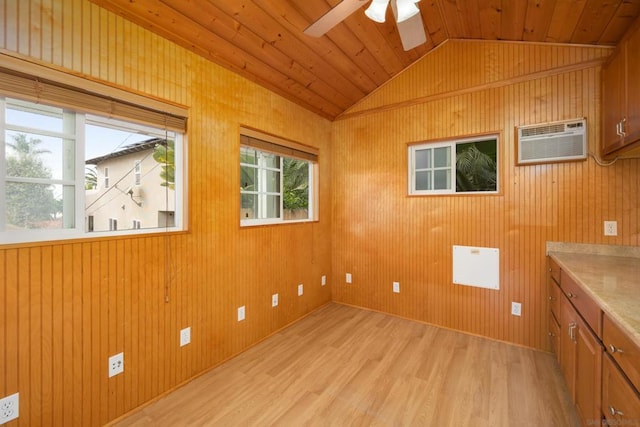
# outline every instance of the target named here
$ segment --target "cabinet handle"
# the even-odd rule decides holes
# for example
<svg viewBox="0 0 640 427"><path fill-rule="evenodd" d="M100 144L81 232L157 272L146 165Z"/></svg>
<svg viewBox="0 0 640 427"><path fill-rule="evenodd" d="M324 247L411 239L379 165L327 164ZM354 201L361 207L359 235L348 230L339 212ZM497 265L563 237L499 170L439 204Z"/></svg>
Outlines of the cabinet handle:
<svg viewBox="0 0 640 427"><path fill-rule="evenodd" d="M621 130L621 126L622 122L621 121L616 124L616 133L618 136L622 136Z"/></svg>
<svg viewBox="0 0 640 427"><path fill-rule="evenodd" d="M624 416L624 413L621 411L616 409L612 406L609 406L609 411L612 416L619 415Z"/></svg>
<svg viewBox="0 0 640 427"><path fill-rule="evenodd" d="M556 300L553 296L549 296L548 299L551 301L555 301Z"/></svg>
<svg viewBox="0 0 640 427"><path fill-rule="evenodd" d="M569 338L570 336L571 341L576 342L575 334L575 330L577 326L578 325L574 322L573 322L569 324L568 332Z"/></svg>
<svg viewBox="0 0 640 427"><path fill-rule="evenodd" d="M569 292L568 291L567 296L569 299L574 298L577 296L571 292Z"/></svg>
<svg viewBox="0 0 640 427"><path fill-rule="evenodd" d="M625 128L626 130L626 117L622 119L620 123L620 133L622 137L625 137L626 135Z"/></svg>
<svg viewBox="0 0 640 427"><path fill-rule="evenodd" d="M612 344L610 344L609 347L609 349L612 354L617 352L618 353L624 353L622 349L618 348L617 348Z"/></svg>

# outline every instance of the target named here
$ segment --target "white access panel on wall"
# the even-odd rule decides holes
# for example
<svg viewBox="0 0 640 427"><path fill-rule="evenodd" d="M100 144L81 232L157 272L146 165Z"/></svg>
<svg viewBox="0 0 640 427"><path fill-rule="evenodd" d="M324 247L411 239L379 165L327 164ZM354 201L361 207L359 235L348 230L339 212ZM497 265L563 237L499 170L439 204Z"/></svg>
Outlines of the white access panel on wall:
<svg viewBox="0 0 640 427"><path fill-rule="evenodd" d="M472 286L490 289L499 289L499 249L495 248L472 247L466 246L457 246L453 245L453 283L462 285Z"/></svg>

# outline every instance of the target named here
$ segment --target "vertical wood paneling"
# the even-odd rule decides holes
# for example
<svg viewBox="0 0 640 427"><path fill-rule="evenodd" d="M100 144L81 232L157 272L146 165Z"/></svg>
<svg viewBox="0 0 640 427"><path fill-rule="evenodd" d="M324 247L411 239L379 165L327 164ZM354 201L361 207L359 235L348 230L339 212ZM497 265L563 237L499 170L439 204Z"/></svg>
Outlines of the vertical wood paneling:
<svg viewBox="0 0 640 427"><path fill-rule="evenodd" d="M480 335L543 349L547 348L545 304L545 241L562 241L603 244L638 245L639 205L637 190L639 160L625 160L607 168L597 166L594 161L515 167L514 128L518 125L587 117L589 151L598 152L600 128L600 66L556 73L534 74L608 54L599 48L486 42L448 42L404 72L401 76L352 109L362 113L337 121L334 127L334 164L341 166L335 170L333 246L334 299ZM406 143L489 132L501 132L500 162L501 194L496 196L460 196L408 197L406 186ZM451 284L451 247L455 244L501 248L501 290L490 291ZM615 218L625 231L612 238L602 236L602 221ZM511 301L523 303L523 317L510 316ZM401 281L401 294L391 293L390 281ZM344 284L344 272L354 273L354 284ZM389 231L396 233L400 245L389 244ZM381 206L392 206L390 215L381 215ZM399 185L392 184L399 176L404 181Z"/></svg>
<svg viewBox="0 0 640 427"><path fill-rule="evenodd" d="M331 123L85 0L27 0L5 2L1 8L0 48L24 58L189 107L188 160L188 232L177 234L0 247L0 397L20 391L21 415L16 425L102 425L218 364L330 300L331 278ZM315 223L241 229L239 225L239 196L236 180L239 175L239 129L241 124L320 148L320 221ZM125 354L125 374L107 378L107 357L120 352ZM179 330L190 325L192 343L179 348ZM247 305L247 320L236 322L236 307ZM280 307L271 308L271 293L280 293ZM300 282L305 285L304 297L298 297L295 289ZM328 276L330 285L320 288L320 276ZM169 302L164 302L166 284L169 289Z"/></svg>

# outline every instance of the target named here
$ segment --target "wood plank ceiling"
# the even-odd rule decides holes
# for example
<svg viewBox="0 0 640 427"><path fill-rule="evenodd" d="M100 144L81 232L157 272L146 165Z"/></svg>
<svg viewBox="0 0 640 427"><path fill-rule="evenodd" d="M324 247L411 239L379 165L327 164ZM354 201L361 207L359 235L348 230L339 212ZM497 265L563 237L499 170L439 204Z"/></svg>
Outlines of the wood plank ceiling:
<svg viewBox="0 0 640 427"><path fill-rule="evenodd" d="M303 35L303 30L337 4L338 0L90 0L95 3L126 18L327 118L333 120L350 107L447 39L474 39L615 45L640 13L640 0L422 0L419 4L427 35L427 43L407 52L403 50L391 13L387 11L387 22L378 25L364 15L364 6L321 38Z"/></svg>

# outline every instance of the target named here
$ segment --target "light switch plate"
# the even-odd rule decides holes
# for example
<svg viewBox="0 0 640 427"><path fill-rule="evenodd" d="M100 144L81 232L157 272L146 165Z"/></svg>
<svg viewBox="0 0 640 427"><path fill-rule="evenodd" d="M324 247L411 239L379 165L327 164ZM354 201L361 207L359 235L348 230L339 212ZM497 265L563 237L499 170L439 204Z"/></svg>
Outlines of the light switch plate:
<svg viewBox="0 0 640 427"><path fill-rule="evenodd" d="M272 295L272 307L274 307L278 306L279 302L279 295L280 294L276 293Z"/></svg>
<svg viewBox="0 0 640 427"><path fill-rule="evenodd" d="M240 306L242 307L238 307L237 312L237 320L239 321L243 321L245 318L245 306Z"/></svg>
<svg viewBox="0 0 640 427"><path fill-rule="evenodd" d="M297 292L298 296L302 296L304 292L304 289L303 284L299 284L297 288Z"/></svg>
<svg viewBox="0 0 640 427"><path fill-rule="evenodd" d="M394 293L400 293L400 283L398 282L393 282L393 288L392 286L393 292Z"/></svg>
<svg viewBox="0 0 640 427"><path fill-rule="evenodd" d="M324 274L321 278L321 286L325 286L326 284L326 277Z"/></svg>
<svg viewBox="0 0 640 427"><path fill-rule="evenodd" d="M352 282L352 277L351 273L346 273L346 276L345 277L346 283L351 284Z"/></svg>

